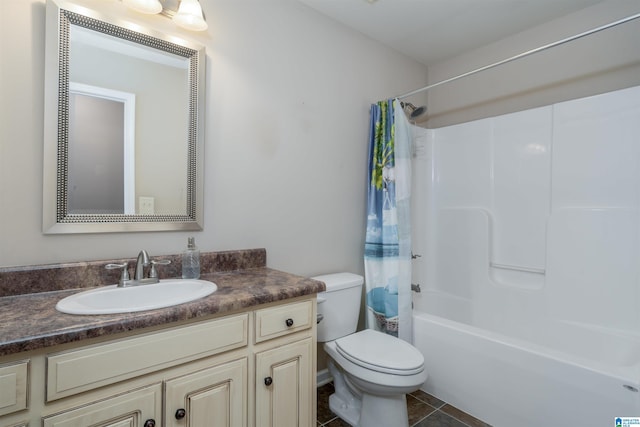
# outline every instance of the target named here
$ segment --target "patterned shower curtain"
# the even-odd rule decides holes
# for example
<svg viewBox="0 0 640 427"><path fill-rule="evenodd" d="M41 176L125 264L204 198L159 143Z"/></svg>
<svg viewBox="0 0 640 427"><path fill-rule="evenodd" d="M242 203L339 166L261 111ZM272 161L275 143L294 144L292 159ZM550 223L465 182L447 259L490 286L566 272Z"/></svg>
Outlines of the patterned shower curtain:
<svg viewBox="0 0 640 427"><path fill-rule="evenodd" d="M398 337L408 342L412 342L411 289L411 232L410 209L411 182L410 125L398 100L388 100L372 104L369 148L368 195L367 225L365 247L365 270L367 317L367 327L385 332Z"/></svg>

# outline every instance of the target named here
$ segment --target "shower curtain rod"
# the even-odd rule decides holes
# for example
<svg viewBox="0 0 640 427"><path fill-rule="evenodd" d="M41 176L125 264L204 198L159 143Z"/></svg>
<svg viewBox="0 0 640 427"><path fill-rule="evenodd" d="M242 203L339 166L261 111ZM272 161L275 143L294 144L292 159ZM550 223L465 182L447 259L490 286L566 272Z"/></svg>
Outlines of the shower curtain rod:
<svg viewBox="0 0 640 427"><path fill-rule="evenodd" d="M640 18L640 13L621 19L583 32L539 47L516 55L505 59L447 79L438 82L412 91L395 97L394 99L402 99L416 94L457 80L513 61L569 42L624 23Z"/></svg>

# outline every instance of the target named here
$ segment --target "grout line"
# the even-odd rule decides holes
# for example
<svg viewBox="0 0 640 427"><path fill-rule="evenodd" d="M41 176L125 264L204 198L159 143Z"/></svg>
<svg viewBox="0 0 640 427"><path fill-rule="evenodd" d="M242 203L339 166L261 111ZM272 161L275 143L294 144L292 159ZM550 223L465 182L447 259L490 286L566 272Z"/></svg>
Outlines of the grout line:
<svg viewBox="0 0 640 427"><path fill-rule="evenodd" d="M437 411L438 410L434 411L422 418L417 421L412 425L409 427L414 427L416 426L426 419L432 414Z"/></svg>
<svg viewBox="0 0 640 427"><path fill-rule="evenodd" d="M410 395L417 400L430 406L436 409L437 410L441 408L446 405L447 405L447 402L442 401L444 400L438 399L437 397L430 395L433 397L437 399L442 402L442 404L438 406L421 399L418 397L412 394Z"/></svg>
<svg viewBox="0 0 640 427"><path fill-rule="evenodd" d="M457 421L458 421L464 425L464 426L471 427L470 425L463 421L451 415L447 414L445 415L447 415L451 418L456 420Z"/></svg>
<svg viewBox="0 0 640 427"><path fill-rule="evenodd" d="M444 417L453 419L459 422L465 426L466 427L471 427L470 425L463 421L451 415L444 412L439 409L436 409L436 410L429 414L425 417L413 425L412 427L414 427L421 422L427 419L433 415L437 413L441 413Z"/></svg>
<svg viewBox="0 0 640 427"><path fill-rule="evenodd" d="M336 416L323 423L321 423L321 427L328 425L330 423L335 420L339 418L340 417Z"/></svg>
<svg viewBox="0 0 640 427"><path fill-rule="evenodd" d="M468 427L472 427L471 425L460 419L450 414L440 411L441 412L446 416L447 416L461 423L465 426ZM466 415L468 415L471 417L472 417L478 421L485 423L469 414Z"/></svg>

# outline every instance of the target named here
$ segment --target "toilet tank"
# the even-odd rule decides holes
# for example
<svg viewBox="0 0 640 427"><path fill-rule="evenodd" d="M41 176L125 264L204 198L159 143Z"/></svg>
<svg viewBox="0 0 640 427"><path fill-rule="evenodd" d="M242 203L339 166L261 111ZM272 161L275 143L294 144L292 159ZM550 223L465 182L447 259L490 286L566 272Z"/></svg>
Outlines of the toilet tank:
<svg viewBox="0 0 640 427"><path fill-rule="evenodd" d="M326 284L326 291L318 294L318 311L323 317L317 327L318 342L327 342L356 332L360 309L360 304L362 291L362 287L364 280L362 276L350 273L335 273L313 277L313 279L321 281Z"/></svg>

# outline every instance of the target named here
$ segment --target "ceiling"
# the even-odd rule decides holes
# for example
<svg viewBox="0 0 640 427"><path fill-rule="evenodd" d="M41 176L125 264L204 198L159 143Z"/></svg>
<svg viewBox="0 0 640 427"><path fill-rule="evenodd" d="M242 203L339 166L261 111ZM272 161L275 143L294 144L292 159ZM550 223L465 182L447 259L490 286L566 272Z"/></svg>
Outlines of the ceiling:
<svg viewBox="0 0 640 427"><path fill-rule="evenodd" d="M324 14L426 65L430 65L501 39L603 1L604 0L298 0Z"/></svg>

